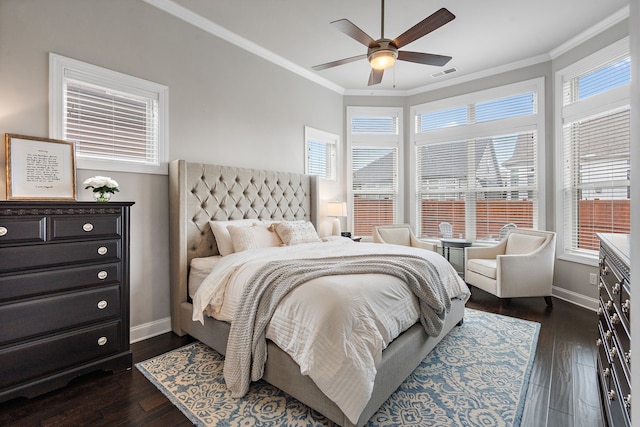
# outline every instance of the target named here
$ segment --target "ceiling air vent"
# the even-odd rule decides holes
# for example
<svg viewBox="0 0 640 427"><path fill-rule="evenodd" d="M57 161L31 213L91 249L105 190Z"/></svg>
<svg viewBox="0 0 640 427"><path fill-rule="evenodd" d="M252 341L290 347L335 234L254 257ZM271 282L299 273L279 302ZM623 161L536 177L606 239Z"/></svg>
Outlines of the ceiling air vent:
<svg viewBox="0 0 640 427"><path fill-rule="evenodd" d="M446 70L442 71L432 74L432 76L433 78L437 78L442 76L456 72L457 72L457 68L453 67Z"/></svg>

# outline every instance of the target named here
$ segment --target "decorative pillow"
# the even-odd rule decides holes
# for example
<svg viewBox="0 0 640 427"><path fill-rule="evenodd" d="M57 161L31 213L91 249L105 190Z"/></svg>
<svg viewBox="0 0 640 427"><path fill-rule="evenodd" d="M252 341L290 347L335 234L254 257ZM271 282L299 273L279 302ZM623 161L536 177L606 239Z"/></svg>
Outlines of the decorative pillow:
<svg viewBox="0 0 640 427"><path fill-rule="evenodd" d="M240 226L228 225L227 227L233 244L234 252L239 252L251 249L281 246L282 242L278 235L268 227L265 225L260 223L256 223L250 226Z"/></svg>
<svg viewBox="0 0 640 427"><path fill-rule="evenodd" d="M241 226L250 226L259 221L256 219L243 219L241 220L217 221L209 221L213 233L215 238L220 255L225 256L234 252L233 244L227 227L228 225Z"/></svg>
<svg viewBox="0 0 640 427"><path fill-rule="evenodd" d="M274 224L272 227L285 245L294 245L303 243L316 242L321 241L312 223L308 222L282 222Z"/></svg>

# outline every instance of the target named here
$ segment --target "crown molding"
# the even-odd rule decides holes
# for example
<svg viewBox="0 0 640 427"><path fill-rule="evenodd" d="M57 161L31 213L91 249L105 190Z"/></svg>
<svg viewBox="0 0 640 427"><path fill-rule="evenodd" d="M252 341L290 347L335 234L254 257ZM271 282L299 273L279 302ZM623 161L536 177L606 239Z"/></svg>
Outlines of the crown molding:
<svg viewBox="0 0 640 427"><path fill-rule="evenodd" d="M268 61L337 93L346 96L406 97L502 73L552 60L617 24L630 16L629 5L545 54L465 75L407 90L383 90L361 89L353 90L347 89L319 76L307 69L299 66L284 58L246 39L178 4L171 0L143 0L144 2L153 6L206 32L222 39Z"/></svg>
<svg viewBox="0 0 640 427"><path fill-rule="evenodd" d="M630 17L630 10L629 6L625 6L624 8L596 24L557 47L553 49L549 52L551 59L554 59L610 28L622 21Z"/></svg>
<svg viewBox="0 0 640 427"><path fill-rule="evenodd" d="M220 38L255 55L275 64L329 89L339 94L343 95L345 91L344 88L328 80L323 78L312 72L289 61L282 57L244 38L217 24L178 4L171 0L142 0L145 2L208 33Z"/></svg>

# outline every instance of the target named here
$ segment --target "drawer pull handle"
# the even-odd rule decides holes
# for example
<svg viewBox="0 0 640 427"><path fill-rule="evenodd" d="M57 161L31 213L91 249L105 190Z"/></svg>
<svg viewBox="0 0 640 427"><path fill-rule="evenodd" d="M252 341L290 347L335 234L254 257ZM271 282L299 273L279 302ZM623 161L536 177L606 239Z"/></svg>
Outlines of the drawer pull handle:
<svg viewBox="0 0 640 427"><path fill-rule="evenodd" d="M613 401L616 397L616 393L615 390L611 390L608 392L608 396L609 400Z"/></svg>
<svg viewBox="0 0 640 427"><path fill-rule="evenodd" d="M605 378L608 378L609 377L611 373L610 368L607 368L603 370L603 374Z"/></svg>
<svg viewBox="0 0 640 427"><path fill-rule="evenodd" d="M6 227L2 226L0 226L0 237L6 235L8 233L8 229Z"/></svg>
<svg viewBox="0 0 640 427"><path fill-rule="evenodd" d="M624 313L628 313L630 309L630 301L628 298L622 305L622 310Z"/></svg>
<svg viewBox="0 0 640 427"><path fill-rule="evenodd" d="M624 399L624 403L626 408L631 408L631 394L628 394Z"/></svg>
<svg viewBox="0 0 640 427"><path fill-rule="evenodd" d="M620 319L617 313L614 313L613 316L610 317L610 320L613 325L620 323Z"/></svg>
<svg viewBox="0 0 640 427"><path fill-rule="evenodd" d="M97 305L98 309L102 310L106 308L108 306L108 302L105 300L100 300Z"/></svg>
<svg viewBox="0 0 640 427"><path fill-rule="evenodd" d="M107 247L103 246L102 246L97 249L97 253L100 255L105 255L108 251Z"/></svg>
<svg viewBox="0 0 640 427"><path fill-rule="evenodd" d="M106 279L108 275L107 271L103 270L98 272L97 277L101 280L102 280Z"/></svg>
<svg viewBox="0 0 640 427"><path fill-rule="evenodd" d="M85 232L89 232L93 230L94 227L93 224L89 223L85 223L82 227Z"/></svg>
<svg viewBox="0 0 640 427"><path fill-rule="evenodd" d="M107 342L108 341L106 337L102 336L97 341L98 345L100 346L104 346Z"/></svg>

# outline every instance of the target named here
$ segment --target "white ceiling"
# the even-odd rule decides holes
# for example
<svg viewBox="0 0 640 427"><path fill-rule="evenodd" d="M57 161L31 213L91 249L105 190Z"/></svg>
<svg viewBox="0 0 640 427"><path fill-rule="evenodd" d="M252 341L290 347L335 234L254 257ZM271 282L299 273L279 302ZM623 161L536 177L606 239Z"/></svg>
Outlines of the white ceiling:
<svg viewBox="0 0 640 427"><path fill-rule="evenodd" d="M385 37L392 39L442 7L451 11L456 17L453 21L401 49L452 56L452 60L442 68L399 61L392 69L386 70L381 84L368 87L369 66L366 59L321 71L313 71L311 66L366 53L366 47L330 26L331 21L347 18L373 38L380 39L381 2L376 0L144 0L158 7L256 54L341 93L352 94L411 94L447 84L448 80L461 80L550 59L576 44L620 21L628 16L628 0L538 0L534 1L492 0L458 0L454 1L385 0ZM459 71L436 79L431 74L454 67Z"/></svg>

